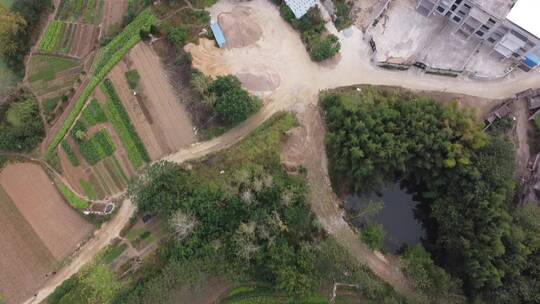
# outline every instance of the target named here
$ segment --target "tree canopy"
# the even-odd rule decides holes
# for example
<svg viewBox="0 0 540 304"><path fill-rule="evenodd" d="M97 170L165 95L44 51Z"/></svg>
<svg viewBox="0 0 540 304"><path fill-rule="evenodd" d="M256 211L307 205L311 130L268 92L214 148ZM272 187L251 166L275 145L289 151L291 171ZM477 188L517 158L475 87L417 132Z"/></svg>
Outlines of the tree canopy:
<svg viewBox="0 0 540 304"><path fill-rule="evenodd" d="M27 24L24 18L18 14L10 11L0 3L0 55L13 55L17 50L17 43L16 38L18 34L25 31Z"/></svg>
<svg viewBox="0 0 540 304"><path fill-rule="evenodd" d="M3 118L0 122L0 150L7 151L28 151L34 148L40 142L44 135L44 127L42 119L39 113L39 109L37 101L31 93L23 91L14 101L8 104L3 114Z"/></svg>
<svg viewBox="0 0 540 304"><path fill-rule="evenodd" d="M445 107L431 100L389 90L378 90L367 88L361 91L333 92L323 94L321 101L325 111L325 118L328 131L326 140L333 183L346 182L356 192L377 190L385 183L403 179L422 198L421 211L428 235L428 247L437 262L462 279L467 293L474 298L486 298L497 291L504 290L505 282L514 274L523 279L527 276L527 271L514 267L510 272L505 261L509 259L526 259L522 250L510 250L515 247L529 247L521 241L512 227L512 212L508 207L513 196L515 187L513 179L515 162L513 145L505 139L487 136L475 121L473 113L459 109L455 103ZM527 278L538 280L540 273Z"/></svg>

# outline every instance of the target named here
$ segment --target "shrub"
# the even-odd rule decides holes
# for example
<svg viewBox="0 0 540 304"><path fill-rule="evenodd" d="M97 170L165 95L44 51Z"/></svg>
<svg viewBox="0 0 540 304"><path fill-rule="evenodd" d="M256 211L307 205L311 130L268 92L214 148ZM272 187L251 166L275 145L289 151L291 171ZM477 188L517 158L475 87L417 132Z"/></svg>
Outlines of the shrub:
<svg viewBox="0 0 540 304"><path fill-rule="evenodd" d="M323 38L318 38L309 42L309 53L311 57L314 61L322 61L332 57L339 53L340 49L340 44L338 39L334 34L330 34Z"/></svg>
<svg viewBox="0 0 540 304"><path fill-rule="evenodd" d="M130 70L126 72L125 71L125 75L129 88L130 86L130 89L134 90L137 88L140 78L140 76L137 70Z"/></svg>
<svg viewBox="0 0 540 304"><path fill-rule="evenodd" d="M230 124L234 125L243 121L258 110L261 106L260 100L253 96L250 96L246 91L242 89L240 81L234 76L229 75L227 76L219 76L209 87L208 92L215 95L216 97L214 109L220 116L223 120Z"/></svg>
<svg viewBox="0 0 540 304"><path fill-rule="evenodd" d="M375 224L366 224L361 230L361 240L372 250L379 250L383 249L384 243L385 232L381 225Z"/></svg>
<svg viewBox="0 0 540 304"><path fill-rule="evenodd" d="M176 45L183 45L186 41L188 36L187 31L183 26L178 26L180 27L175 27L170 29L167 34L167 37L171 43L175 44Z"/></svg>

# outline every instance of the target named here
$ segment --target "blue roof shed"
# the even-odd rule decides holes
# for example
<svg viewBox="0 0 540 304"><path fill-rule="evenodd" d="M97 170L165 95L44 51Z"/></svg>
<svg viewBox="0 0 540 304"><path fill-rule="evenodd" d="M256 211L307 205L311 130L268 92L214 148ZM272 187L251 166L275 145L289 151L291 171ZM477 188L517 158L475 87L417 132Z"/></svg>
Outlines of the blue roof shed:
<svg viewBox="0 0 540 304"><path fill-rule="evenodd" d="M226 40L220 27L218 23L211 23L211 29L213 33L215 39L217 43L220 48L223 48L226 42Z"/></svg>

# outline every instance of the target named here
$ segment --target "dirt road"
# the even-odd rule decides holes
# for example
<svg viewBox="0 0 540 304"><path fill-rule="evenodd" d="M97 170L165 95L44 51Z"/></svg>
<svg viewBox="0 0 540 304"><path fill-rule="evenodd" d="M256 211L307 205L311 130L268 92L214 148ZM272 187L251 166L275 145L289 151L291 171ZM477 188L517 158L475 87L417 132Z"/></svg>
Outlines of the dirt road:
<svg viewBox="0 0 540 304"><path fill-rule="evenodd" d="M309 184L309 200L313 210L328 233L335 237L344 248L361 263L368 266L375 274L395 288L398 292L412 296L414 294L411 288L407 285L407 281L401 271L399 263L391 263L382 254L372 251L359 240L358 236L343 219L343 211L340 207L340 201L332 189L328 173L328 163L324 144L325 128L315 99L315 101L302 109L298 115L301 124L305 130L305 141L303 145L304 165L307 169Z"/></svg>

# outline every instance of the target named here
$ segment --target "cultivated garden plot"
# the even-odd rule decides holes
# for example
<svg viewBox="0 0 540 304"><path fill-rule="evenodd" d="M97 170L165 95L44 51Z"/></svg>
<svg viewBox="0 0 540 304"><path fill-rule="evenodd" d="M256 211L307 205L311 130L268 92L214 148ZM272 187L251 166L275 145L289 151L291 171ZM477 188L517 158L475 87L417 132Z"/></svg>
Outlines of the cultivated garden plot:
<svg viewBox="0 0 540 304"><path fill-rule="evenodd" d="M42 52L48 52L58 54L63 54L78 58L82 58L89 54L95 44L96 44L99 33L99 27L89 24L73 23L69 23L57 20L54 20L50 22L44 35L38 46L38 50Z"/></svg>
<svg viewBox="0 0 540 304"><path fill-rule="evenodd" d="M186 147L195 142L191 120L183 105L176 96L172 87L167 80L165 72L157 55L149 46L141 43L134 47L124 61L119 63L112 71L110 75L111 80L129 116L148 151L151 159L155 160L182 147ZM125 74L137 70L140 74L140 80L135 88L129 84Z"/></svg>
<svg viewBox="0 0 540 304"><path fill-rule="evenodd" d="M61 0L58 10L56 18L63 21L84 23L93 24L99 24L102 18L105 4L105 0Z"/></svg>
<svg viewBox="0 0 540 304"><path fill-rule="evenodd" d="M117 126L114 122L118 118L110 111L111 103L99 93L100 100L93 98L83 110L81 116L76 122L66 138L62 141L57 150L64 174L79 193L83 193L90 199L101 199L107 196L113 195L125 189L129 179L134 173L135 166L130 162L121 138L116 130Z"/></svg>

